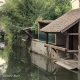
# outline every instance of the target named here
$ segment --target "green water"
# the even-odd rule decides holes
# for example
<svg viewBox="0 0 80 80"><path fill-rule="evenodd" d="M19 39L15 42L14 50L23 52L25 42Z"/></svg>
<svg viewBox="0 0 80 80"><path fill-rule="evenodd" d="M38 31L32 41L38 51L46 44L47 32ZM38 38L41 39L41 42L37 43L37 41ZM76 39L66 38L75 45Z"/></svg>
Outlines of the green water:
<svg viewBox="0 0 80 80"><path fill-rule="evenodd" d="M80 80L80 72L75 73L65 69L59 66L56 70L57 71L52 72L54 73L49 73L43 70L32 65L28 65L27 59L26 58L24 62L23 58L22 60L21 57L17 55L17 57L16 57L11 54L10 53L9 60L7 63L8 66L5 73L4 74L0 73L0 80Z"/></svg>
<svg viewBox="0 0 80 80"><path fill-rule="evenodd" d="M49 73L43 70L32 65L31 66L26 64L28 63L26 61L25 63L22 61L11 58L8 63L8 67L7 68L6 73L2 74L0 74L0 80L80 80L80 76L79 78L80 73L79 72L77 73L72 72L65 69L59 66L55 72L51 73Z"/></svg>
<svg viewBox="0 0 80 80"><path fill-rule="evenodd" d="M0 80L38 80L38 69L36 67L27 65L28 64L21 61L16 60L12 60L8 62L8 66L6 72L4 74L0 74L0 78L2 78Z"/></svg>
<svg viewBox="0 0 80 80"><path fill-rule="evenodd" d="M8 65L8 67L6 73L2 75L0 75L0 80L80 80L79 75L79 73L77 74L69 71L63 68L59 69L56 73L52 73L52 74L40 69L33 66L32 65L31 69L28 70L28 66L27 66L23 63L18 63L12 62L15 64Z"/></svg>
<svg viewBox="0 0 80 80"><path fill-rule="evenodd" d="M39 74L40 80L80 80L79 76L79 72L78 74L67 70L61 67L59 67L59 68L56 72L51 74L51 73L46 72L42 70L39 70Z"/></svg>

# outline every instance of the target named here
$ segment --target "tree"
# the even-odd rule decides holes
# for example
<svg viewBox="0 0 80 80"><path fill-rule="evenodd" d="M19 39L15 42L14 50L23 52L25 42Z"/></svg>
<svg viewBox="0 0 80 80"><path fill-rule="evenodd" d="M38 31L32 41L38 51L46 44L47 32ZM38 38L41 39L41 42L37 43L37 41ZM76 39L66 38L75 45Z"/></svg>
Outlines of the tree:
<svg viewBox="0 0 80 80"><path fill-rule="evenodd" d="M71 8L70 5L69 0L6 0L6 2L0 10L0 20L2 24L3 24L5 28L5 32L7 36L5 38L8 42L8 44L5 49L4 52L5 57L7 55L8 55L9 63L11 59L12 62L12 59L16 56L14 55L18 55L18 58L20 58L19 53L20 52L16 51L21 49L21 44L20 46L21 40L20 42L21 38L22 35L23 38L24 36L23 33L21 36L21 34L21 30L25 27L34 26L33 30L36 35L38 30L37 23L35 21L39 19L53 19L53 20L57 18L66 12ZM28 53L29 52L28 49L26 49ZM27 42L27 38L26 38L26 42ZM19 46L19 48L16 47ZM25 37L27 37L27 34L26 36ZM15 61L17 61L16 59Z"/></svg>
<svg viewBox="0 0 80 80"><path fill-rule="evenodd" d="M52 19L53 20L59 17L71 9L71 7L70 0L56 0L58 1L54 0L49 0L51 1L47 0L49 2L45 4L48 6L46 6L45 11L43 15L43 19Z"/></svg>
<svg viewBox="0 0 80 80"><path fill-rule="evenodd" d="M42 0L44 4L41 5L44 5L40 8L42 9L39 9L40 10L36 12L39 12L39 15L37 15L41 17L39 18L40 20L40 18L46 20L44 19L51 20L55 20L56 19L71 9L71 7L70 0L43 0L45 1ZM33 33L34 31L36 36L37 29L38 30L36 26L32 27L34 28L33 31ZM39 3L41 3L39 1L41 0L38 0ZM35 24L35 23L34 22L34 24ZM37 32L37 34L38 34L38 33ZM40 5L40 4L39 4L39 5ZM38 9L37 9L37 10L38 10Z"/></svg>
<svg viewBox="0 0 80 80"><path fill-rule="evenodd" d="M35 25L35 21L39 19L53 19L53 20L57 18L66 12L71 8L69 0L56 0L58 1L54 0L6 0L6 2L0 10L1 14L0 12L0 18L1 16L0 21L3 22L5 25L6 33L7 33L9 38L6 39L8 39L12 42L11 43L9 42L10 45L14 46L12 44L13 44L17 45L15 43L18 38L19 38L21 29L25 27L33 26ZM36 31L34 31L37 35L37 27L34 28L36 29L32 29Z"/></svg>
<svg viewBox="0 0 80 80"><path fill-rule="evenodd" d="M35 21L36 20L40 18L43 19L53 19L53 20L57 18L65 13L69 10L71 9L70 2L70 0L56 0L58 1L54 0L41 0L43 1L39 0L9 0L9 2L8 0L4 6L3 5L2 11L4 15L4 17L7 17L9 21L7 22L10 22L14 25L21 27L23 27L32 26Z"/></svg>

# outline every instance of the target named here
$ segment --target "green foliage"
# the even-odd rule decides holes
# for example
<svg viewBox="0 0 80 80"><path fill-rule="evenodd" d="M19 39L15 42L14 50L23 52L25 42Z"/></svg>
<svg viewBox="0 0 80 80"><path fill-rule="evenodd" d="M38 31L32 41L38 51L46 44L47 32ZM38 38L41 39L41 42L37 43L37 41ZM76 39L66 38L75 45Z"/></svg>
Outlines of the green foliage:
<svg viewBox="0 0 80 80"><path fill-rule="evenodd" d="M29 44L28 37L23 34L21 34L21 30L25 27L29 27L33 25L32 31L35 37L37 37L38 31L38 23L36 22L35 21L39 19L49 19L49 20L53 19L53 20L57 18L66 12L71 9L70 3L69 0L6 0L6 2L0 10L0 22L1 26L4 26L5 28L5 32L7 36L5 36L5 42L6 40L8 45L5 47L2 57L4 57L8 60L8 64L7 73L11 73L15 71L18 72L22 69L25 64L21 63L20 59L16 60L19 58L21 58L20 53L22 48L23 48L22 54L22 56L25 50L24 49L25 48L27 52L27 57L30 52L31 47L26 46L28 42ZM23 76L16 79L18 79L31 80L31 79L36 80L37 80L38 73L37 75L36 72L37 74L36 70L34 74L34 70L33 68L33 72L30 74L34 76L31 76L27 77L24 79L24 75L22 75ZM26 42L21 43L21 38L27 40ZM17 58L15 60L12 59L14 58ZM25 46L22 44L26 44ZM25 75L26 77L26 73ZM13 79L15 80L15 78ZM18 61L19 60L19 63ZM27 63L27 60L26 61Z"/></svg>
<svg viewBox="0 0 80 80"><path fill-rule="evenodd" d="M12 36L14 35L10 34L6 34L9 35L4 37L5 38L5 42L6 40L8 45L6 46L5 47L3 52L1 56L5 58L7 61L9 57L9 55L12 51L13 53L12 48Z"/></svg>
<svg viewBox="0 0 80 80"><path fill-rule="evenodd" d="M0 8L0 12L3 14L0 14L1 18L0 20L2 24L3 23L5 26L4 25L5 29L5 30L8 36L7 35L8 47L10 50L8 51L16 51L14 50L13 50L13 46L15 43L15 46L17 41L21 35L21 32L20 32L22 28L30 26L34 25L33 26L33 27L32 31L35 36L36 37L38 33L38 23L36 22L35 21L39 19L55 19L57 18L66 12L71 8L69 0L56 0L58 1L54 0L6 0L6 2L3 6L1 10Z"/></svg>
<svg viewBox="0 0 80 80"><path fill-rule="evenodd" d="M35 21L39 19L55 19L57 18L66 12L71 9L70 3L69 0L56 0L58 1L54 0L6 0L6 2L0 10L0 14L1 18L0 19L1 23L3 23L5 28L5 31L7 35L7 38L6 38L8 42L8 48L10 48L10 50L9 50L10 52L7 53L10 53L12 51L14 52L14 50L12 50L11 51L13 44L15 44L19 38L21 34L20 30L21 31L24 27L29 27L33 25L33 27L32 32L33 32L35 36L37 36L38 30L38 23L36 22ZM24 38L24 35L23 36Z"/></svg>
<svg viewBox="0 0 80 80"><path fill-rule="evenodd" d="M47 20L54 20L61 16L65 13L71 9L71 4L70 4L70 0L57 0L57 1L56 0L45 0L43 1L44 0L40 1L40 0L37 0L39 4L36 5L39 5L39 7L37 6L36 12L38 13L38 17L37 20L41 18L41 19L44 19L44 20L47 19ZM33 24L33 30L32 31L33 31L33 33L36 35L38 34L38 31L35 30L38 30L36 26L34 26L34 24ZM42 2L42 4L40 4ZM41 7L39 8L39 7ZM37 10L38 10L38 11Z"/></svg>
<svg viewBox="0 0 80 80"><path fill-rule="evenodd" d="M33 27L31 31L32 31L33 37L37 38L38 34L38 22L34 22L36 23L33 23Z"/></svg>
<svg viewBox="0 0 80 80"><path fill-rule="evenodd" d="M43 14L42 15L43 19L47 19L51 20L49 19L53 20L59 17L65 13L69 10L71 9L71 7L70 0L56 0L58 1L54 0L47 1L49 0L46 1L46 6Z"/></svg>

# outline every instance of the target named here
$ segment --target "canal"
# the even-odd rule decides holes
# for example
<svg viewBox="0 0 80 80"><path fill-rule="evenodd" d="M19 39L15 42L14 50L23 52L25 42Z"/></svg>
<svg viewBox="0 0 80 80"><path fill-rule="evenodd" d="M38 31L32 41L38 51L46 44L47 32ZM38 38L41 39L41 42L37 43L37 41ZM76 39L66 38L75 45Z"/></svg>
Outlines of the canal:
<svg viewBox="0 0 80 80"><path fill-rule="evenodd" d="M78 74L67 70L59 66L59 69L55 72L51 74L52 73L48 73L42 70L39 70L39 76L40 80L79 80L78 75Z"/></svg>
<svg viewBox="0 0 80 80"><path fill-rule="evenodd" d="M56 69L51 73L47 72L44 70L37 67L32 64L31 66L27 65L27 62L22 61L17 59L10 58L10 59L7 63L5 62L6 63L1 66L0 64L0 80L80 80L80 72L75 71L73 72L65 69L57 65ZM2 72L5 68L7 70L3 72ZM4 66L8 65L7 66L7 67ZM3 57L2 59L4 59ZM1 60L0 62L1 64Z"/></svg>
<svg viewBox="0 0 80 80"><path fill-rule="evenodd" d="M17 47L17 55L11 53L10 55L9 53L9 58L7 62L4 58L3 50L0 50L0 80L80 80L80 72L78 71L73 71L73 72L63 68L57 65L53 71L53 72L50 73L32 64L30 65L28 65L27 59L25 53L26 55L26 48L24 47L27 47L23 45L20 50L20 47ZM46 60L45 59L45 58L43 59L43 57L39 55L39 56L37 54L36 60L38 60L40 56L40 58L41 60ZM44 61L43 62L44 66L45 65ZM24 42L23 44L25 44Z"/></svg>

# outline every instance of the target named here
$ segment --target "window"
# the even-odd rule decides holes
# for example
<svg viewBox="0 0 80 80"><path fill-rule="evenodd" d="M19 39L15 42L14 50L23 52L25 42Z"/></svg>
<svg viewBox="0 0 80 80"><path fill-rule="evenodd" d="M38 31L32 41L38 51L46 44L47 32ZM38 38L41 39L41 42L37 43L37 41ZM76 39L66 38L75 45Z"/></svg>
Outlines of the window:
<svg viewBox="0 0 80 80"><path fill-rule="evenodd" d="M39 40L44 41L46 41L46 34L45 33L40 31L39 34Z"/></svg>
<svg viewBox="0 0 80 80"><path fill-rule="evenodd" d="M48 33L48 42L51 43L55 43L55 34L51 33ZM40 31L39 34L39 40L44 41L46 41L46 34L45 33Z"/></svg>
<svg viewBox="0 0 80 80"><path fill-rule="evenodd" d="M53 43L55 43L55 34L51 33L48 33L48 42Z"/></svg>

